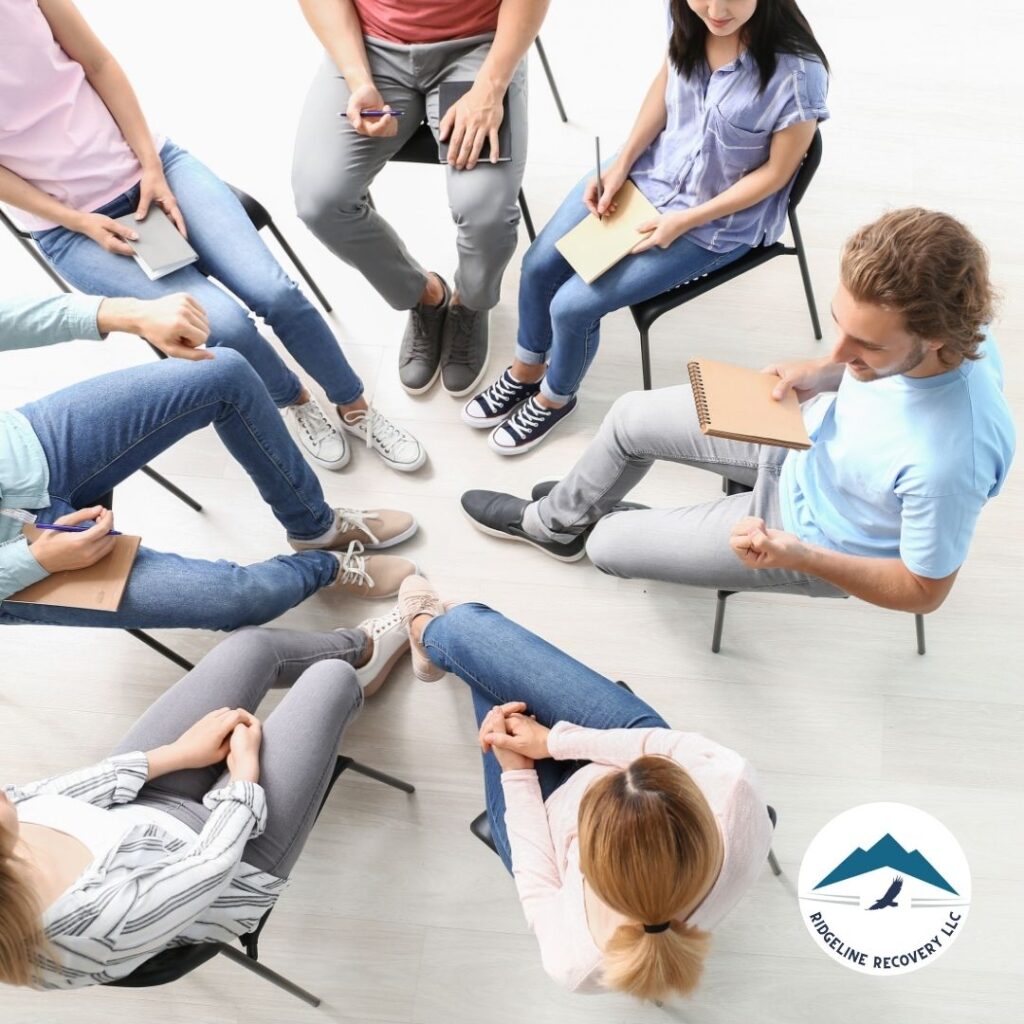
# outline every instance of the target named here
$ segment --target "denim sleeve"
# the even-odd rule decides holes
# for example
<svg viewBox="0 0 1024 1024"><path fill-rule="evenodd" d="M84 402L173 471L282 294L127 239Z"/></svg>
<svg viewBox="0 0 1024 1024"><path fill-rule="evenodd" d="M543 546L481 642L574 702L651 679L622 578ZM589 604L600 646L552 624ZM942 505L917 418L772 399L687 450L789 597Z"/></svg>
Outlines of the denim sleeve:
<svg viewBox="0 0 1024 1024"><path fill-rule="evenodd" d="M0 298L0 351L39 347L78 339L99 340L101 336L97 321L98 311L103 297L67 294L46 298Z"/></svg>
<svg viewBox="0 0 1024 1024"><path fill-rule="evenodd" d="M0 601L6 600L12 595L49 575L32 554L26 539L20 538L0 546Z"/></svg>
<svg viewBox="0 0 1024 1024"><path fill-rule="evenodd" d="M777 132L796 124L811 120L821 122L827 120L830 114L826 104L828 85L828 72L819 61L808 58L801 58L795 65L788 76L787 87L788 95L774 126L773 132Z"/></svg>

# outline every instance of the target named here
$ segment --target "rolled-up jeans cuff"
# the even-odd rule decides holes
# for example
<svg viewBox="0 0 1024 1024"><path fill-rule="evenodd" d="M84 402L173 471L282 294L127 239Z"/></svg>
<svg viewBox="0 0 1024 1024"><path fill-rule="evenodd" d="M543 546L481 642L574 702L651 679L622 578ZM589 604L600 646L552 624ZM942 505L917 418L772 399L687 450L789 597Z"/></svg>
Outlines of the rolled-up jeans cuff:
<svg viewBox="0 0 1024 1024"><path fill-rule="evenodd" d="M542 395L552 402L560 406L567 404L573 396L570 394L562 394L556 391L550 386L547 376L542 379L540 389Z"/></svg>
<svg viewBox="0 0 1024 1024"><path fill-rule="evenodd" d="M543 520L541 506L549 500L545 497L538 501L532 502L524 511L522 522L522 528L527 535L531 536L535 539L558 543L569 543L574 540L577 534L558 533L551 530Z"/></svg>
<svg viewBox="0 0 1024 1024"><path fill-rule="evenodd" d="M541 365L547 362L548 352L540 353L524 348L521 344L517 343L515 347L515 358L520 361L528 365Z"/></svg>

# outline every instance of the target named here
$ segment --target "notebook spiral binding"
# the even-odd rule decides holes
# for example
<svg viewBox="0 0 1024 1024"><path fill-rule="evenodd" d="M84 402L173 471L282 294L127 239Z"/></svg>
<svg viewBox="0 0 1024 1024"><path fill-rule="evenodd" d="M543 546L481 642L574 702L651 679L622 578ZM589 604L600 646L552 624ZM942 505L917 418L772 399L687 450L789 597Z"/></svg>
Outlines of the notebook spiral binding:
<svg viewBox="0 0 1024 1024"><path fill-rule="evenodd" d="M689 361L687 367L695 402L699 423L702 429L707 427L710 421L710 416L699 363L695 361Z"/></svg>

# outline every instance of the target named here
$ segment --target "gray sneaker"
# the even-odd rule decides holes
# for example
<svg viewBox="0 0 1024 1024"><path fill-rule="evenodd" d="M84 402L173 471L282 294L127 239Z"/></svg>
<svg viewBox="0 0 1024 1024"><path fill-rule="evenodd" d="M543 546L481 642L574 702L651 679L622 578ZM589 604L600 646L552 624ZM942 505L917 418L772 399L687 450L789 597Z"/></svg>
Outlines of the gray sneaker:
<svg viewBox="0 0 1024 1024"><path fill-rule="evenodd" d="M443 330L441 356L441 369L442 385L445 391L454 397L462 397L476 391L486 373L489 354L488 312L472 310L460 304L449 306Z"/></svg>
<svg viewBox="0 0 1024 1024"><path fill-rule="evenodd" d="M440 371L442 336L451 293L446 282L437 274L444 290L444 298L440 306L418 305L409 310L409 317L400 350L399 361L399 372L401 384L408 394L416 395L423 394L433 386Z"/></svg>

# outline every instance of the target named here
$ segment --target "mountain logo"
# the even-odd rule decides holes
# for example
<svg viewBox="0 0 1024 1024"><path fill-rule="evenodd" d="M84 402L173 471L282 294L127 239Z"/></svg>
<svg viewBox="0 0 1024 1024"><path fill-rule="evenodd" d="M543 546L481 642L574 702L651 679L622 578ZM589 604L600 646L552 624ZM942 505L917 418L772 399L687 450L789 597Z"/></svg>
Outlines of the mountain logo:
<svg viewBox="0 0 1024 1024"><path fill-rule="evenodd" d="M857 806L834 817L811 842L802 862L798 884L800 911L812 939L827 955L857 972L880 975L906 973L928 965L949 947L961 931L970 906L971 879L966 859L954 836L937 819L915 807L891 802Z"/></svg>

